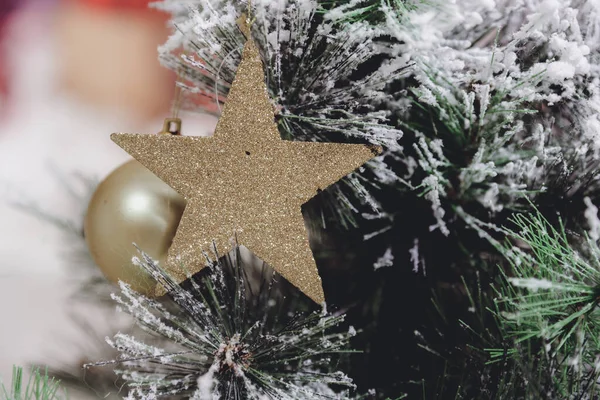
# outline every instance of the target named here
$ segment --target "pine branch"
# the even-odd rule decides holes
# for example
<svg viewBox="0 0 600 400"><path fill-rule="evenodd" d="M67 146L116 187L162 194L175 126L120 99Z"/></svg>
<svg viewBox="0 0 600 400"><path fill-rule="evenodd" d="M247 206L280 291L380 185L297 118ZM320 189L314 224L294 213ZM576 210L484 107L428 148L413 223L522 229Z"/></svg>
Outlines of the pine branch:
<svg viewBox="0 0 600 400"><path fill-rule="evenodd" d="M382 91L391 78L405 74L409 64L393 53L391 46L377 40L384 33L379 27L363 21L348 21L354 11L348 10L336 3L305 1L278 2L260 0L252 2L255 20L252 35L260 47L265 66L266 82L272 99L281 136L287 140L369 143L380 145L391 151L397 151L402 132L390 124L388 113L375 105L385 96ZM232 83L241 55L240 50L245 40L236 23L245 5L235 2L208 0L197 0L186 13L182 13L177 1L164 1L157 6L173 11L177 30L161 50L161 59L166 66L178 72L184 83L189 99L188 106L198 109L193 97L202 96L220 109ZM369 171L384 169L381 158L370 162L364 172L359 170L355 179L346 179L329 189L323 196L323 205L313 212L313 221L320 221L323 215L345 227L356 226L355 210L360 206L378 210L378 201L367 194L367 187L375 185ZM378 3L370 2L367 9L379 9ZM389 60L383 65L377 60L378 56Z"/></svg>
<svg viewBox="0 0 600 400"><path fill-rule="evenodd" d="M518 245L506 244L504 251L512 267L510 273L506 275L498 289L498 315L506 335L514 338L515 349L525 347L530 350L529 358L547 365L548 380L552 382L552 391L558 396L575 394L593 396L600 389L596 383L600 374L598 361L600 357L600 324L598 302L600 291L600 250L595 241L587 239L583 254L570 243L568 235L562 224L555 228L540 212L529 214L518 214L511 219L516 228L506 232ZM490 352L493 360L501 356L502 352L495 350Z"/></svg>
<svg viewBox="0 0 600 400"><path fill-rule="evenodd" d="M152 300L136 293L125 284L121 284L122 296L113 296L122 309L132 315L141 327L167 341L164 348L144 343L131 336L120 333L107 342L122 354L119 359L93 364L99 365L120 364L118 371L131 389L130 398L151 398L149 396L172 396L176 398L209 398L214 395L224 399L257 399L263 396L280 399L347 398L332 389L353 386L350 379L340 372L334 371L331 357L349 352L347 348L349 340L356 332L351 328L345 333L331 330L343 322L344 317L304 311L300 298L280 295L281 285L289 285L274 274L271 268L263 265L257 275L243 267L238 249L235 255L224 259L208 260L209 269L192 277L181 286L176 283L145 253L136 262L156 279L158 283L167 289L170 302Z"/></svg>
<svg viewBox="0 0 600 400"><path fill-rule="evenodd" d="M13 370L12 383L7 388L3 383L0 387L0 398L6 400L62 400L68 398L63 393L58 382L48 376L47 372L41 373L39 368L34 368L26 385L23 383L23 369L14 365Z"/></svg>

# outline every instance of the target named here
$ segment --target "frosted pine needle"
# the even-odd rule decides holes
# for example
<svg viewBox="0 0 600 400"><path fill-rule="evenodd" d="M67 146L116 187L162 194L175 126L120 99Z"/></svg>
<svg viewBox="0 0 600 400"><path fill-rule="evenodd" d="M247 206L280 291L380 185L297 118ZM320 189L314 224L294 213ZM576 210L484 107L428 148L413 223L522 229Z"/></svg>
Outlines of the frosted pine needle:
<svg viewBox="0 0 600 400"><path fill-rule="evenodd" d="M121 353L120 359L95 365L121 364L118 371L131 388L130 398L150 399L162 397L204 399L281 399L348 398L339 392L354 387L350 379L340 372L336 372L332 357L347 352L348 340L356 333L353 329L340 333L331 331L345 320L343 316L332 316L320 311L309 312L302 308L302 301L295 297L282 295L282 289L292 287L264 264L258 272L246 271L237 249L234 254L217 261L207 260L209 268L178 286L150 257L143 253L135 262L155 277L157 281L167 289L170 302L149 299L133 291L127 284L121 283L122 294L113 296L124 311L132 315L144 329L163 338L169 344L166 348L139 341L133 337L119 333L107 342Z"/></svg>
<svg viewBox="0 0 600 400"><path fill-rule="evenodd" d="M390 80L404 74L409 66L409 61L395 52L393 46L377 40L386 31L359 19L350 18L356 10L337 7L325 1L301 0L252 0L252 36L259 46L264 61L266 81L282 138L291 140L371 143L383 146L390 152L399 152L402 131L391 125L389 113L378 106L386 97L383 89ZM245 38L235 22L246 8L246 3L214 0L195 0L182 12L183 1L165 0L155 6L171 11L176 28L173 35L160 51L163 63L181 76L187 97L186 108L199 109L193 98L201 96L211 104L210 108L220 111L236 72ZM353 181L344 180L323 195L329 199L330 207L323 207L329 216L333 212L344 225L354 224L352 208L361 202L377 209L378 203L364 196L365 188L374 184L370 178ZM370 162L365 170L380 171L389 171L381 157ZM388 60L383 63L373 62L373 58L383 56ZM368 8L379 7L372 4Z"/></svg>
<svg viewBox="0 0 600 400"><path fill-rule="evenodd" d="M553 371L553 381L557 388L567 389L572 393L594 393L600 388L594 383L600 376L600 323L598 305L600 290L600 250L595 241L588 239L587 245L579 251L569 243L567 233L561 224L557 229L539 213L516 215L512 220L517 229L508 232L521 246L506 245L504 251L512 266L512 270L498 292L499 316L507 335L514 338L517 348L523 344L530 349L532 359L547 360ZM502 352L492 353L493 358L503 356Z"/></svg>
<svg viewBox="0 0 600 400"><path fill-rule="evenodd" d="M40 368L34 368L31 372L31 376L26 384L23 379L23 369L14 365L11 385L7 387L0 382L0 399L5 400L60 400L67 399L67 397L60 387L59 382L48 376L47 372L40 372Z"/></svg>

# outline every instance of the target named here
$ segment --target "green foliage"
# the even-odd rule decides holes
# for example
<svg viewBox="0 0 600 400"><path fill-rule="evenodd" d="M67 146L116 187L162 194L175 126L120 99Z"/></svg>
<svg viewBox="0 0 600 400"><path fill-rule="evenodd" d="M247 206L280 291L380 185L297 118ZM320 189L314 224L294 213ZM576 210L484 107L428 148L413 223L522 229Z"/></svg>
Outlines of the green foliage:
<svg viewBox="0 0 600 400"><path fill-rule="evenodd" d="M517 353L523 358L522 350L527 349L526 356L537 369L545 374L553 386L546 391L556 393L552 398L567 398L576 394L582 396L594 396L598 390L600 346L600 322L598 310L598 300L600 277L599 249L596 243L588 238L585 247L578 251L569 241L569 237L562 224L555 228L541 213L521 214L512 218L515 228L506 232L519 245L519 249L510 243L505 245L504 250L513 270L504 276L498 289L497 312L501 326L506 335L514 339L514 347L508 351L501 349L490 350L491 359L495 362Z"/></svg>
<svg viewBox="0 0 600 400"><path fill-rule="evenodd" d="M23 368L15 366L13 369L12 383L8 388L4 384L0 384L0 399L5 400L62 400L68 398L62 392L58 382L48 376L47 372L41 373L38 368L33 369L30 379L25 386L23 379Z"/></svg>

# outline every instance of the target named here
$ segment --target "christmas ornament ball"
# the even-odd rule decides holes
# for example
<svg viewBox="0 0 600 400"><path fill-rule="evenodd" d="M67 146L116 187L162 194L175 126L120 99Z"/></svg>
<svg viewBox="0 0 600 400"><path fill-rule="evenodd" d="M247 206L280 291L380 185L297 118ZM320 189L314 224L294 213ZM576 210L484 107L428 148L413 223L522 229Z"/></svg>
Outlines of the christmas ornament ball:
<svg viewBox="0 0 600 400"><path fill-rule="evenodd" d="M121 280L131 285L136 291L146 294L153 294L155 283L152 278L132 263L132 257L138 254L134 244L163 265L186 204L186 200L137 161L132 160L119 167L100 183L90 201L84 223L85 238L94 261L109 280L116 283Z"/></svg>

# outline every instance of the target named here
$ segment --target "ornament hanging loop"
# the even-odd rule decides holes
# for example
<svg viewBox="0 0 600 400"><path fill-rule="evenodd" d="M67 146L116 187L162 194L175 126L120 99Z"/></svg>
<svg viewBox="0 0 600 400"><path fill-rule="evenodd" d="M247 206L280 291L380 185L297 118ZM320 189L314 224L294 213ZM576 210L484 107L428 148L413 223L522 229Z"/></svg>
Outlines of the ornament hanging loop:
<svg viewBox="0 0 600 400"><path fill-rule="evenodd" d="M181 105L182 95L182 88L176 81L175 86L176 96L172 108L172 118L165 118L162 130L159 134L181 135L181 127L182 123L179 117L179 110ZM177 74L178 80L181 76L181 68L179 68Z"/></svg>
<svg viewBox="0 0 600 400"><path fill-rule="evenodd" d="M179 135L181 135L181 127L182 123L180 118L165 118L162 131L158 133L160 134Z"/></svg>

